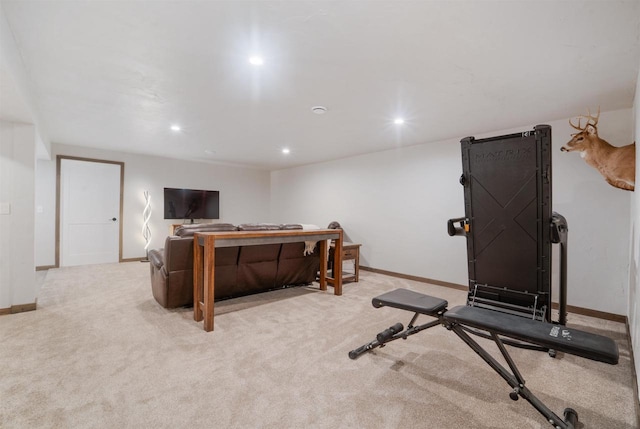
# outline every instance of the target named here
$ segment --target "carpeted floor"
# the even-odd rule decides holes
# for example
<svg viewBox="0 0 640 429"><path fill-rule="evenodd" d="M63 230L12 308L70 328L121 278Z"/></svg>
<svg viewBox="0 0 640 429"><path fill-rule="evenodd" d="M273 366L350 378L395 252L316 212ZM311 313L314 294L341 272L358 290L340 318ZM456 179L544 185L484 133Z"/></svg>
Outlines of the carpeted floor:
<svg viewBox="0 0 640 429"><path fill-rule="evenodd" d="M546 428L551 426L525 400L510 401L508 385L453 334L439 326L351 361L347 356L348 351L373 339L376 333L397 322L409 323L410 313L387 308L373 309L370 298L400 286L447 299L451 306L464 303L465 292L362 271L360 283L346 283L342 297L307 286L216 303L215 332L207 333L192 318L192 309L165 310L152 299L147 264L136 262L48 270L35 311L0 317L0 428L356 428ZM545 353L509 348L530 389L558 415L568 406L578 411L582 427L592 429L624 429L636 427L629 343L623 324L569 314L569 325L615 338L620 347L620 364L613 366L563 354L554 359ZM492 352L496 347L480 339Z"/></svg>

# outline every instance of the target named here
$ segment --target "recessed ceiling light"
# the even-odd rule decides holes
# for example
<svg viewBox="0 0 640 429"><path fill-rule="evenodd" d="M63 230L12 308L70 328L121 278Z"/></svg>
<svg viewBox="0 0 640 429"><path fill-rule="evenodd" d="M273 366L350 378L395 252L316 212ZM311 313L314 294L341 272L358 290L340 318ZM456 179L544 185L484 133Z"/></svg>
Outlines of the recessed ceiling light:
<svg viewBox="0 0 640 429"><path fill-rule="evenodd" d="M258 56L251 56L249 59L249 63L256 66L259 66L264 64L264 61L262 57Z"/></svg>
<svg viewBox="0 0 640 429"><path fill-rule="evenodd" d="M404 122L405 122L403 118L397 118L394 120L394 124L399 125L404 124Z"/></svg>
<svg viewBox="0 0 640 429"><path fill-rule="evenodd" d="M173 124L175 125L171 125L170 129L173 131L181 131L181 127L179 125Z"/></svg>
<svg viewBox="0 0 640 429"><path fill-rule="evenodd" d="M282 151L283 154L288 154L290 153L290 149L288 148L283 148Z"/></svg>
<svg viewBox="0 0 640 429"><path fill-rule="evenodd" d="M324 114L327 110L327 108L323 106L315 106L311 108L311 109L313 113L320 115Z"/></svg>

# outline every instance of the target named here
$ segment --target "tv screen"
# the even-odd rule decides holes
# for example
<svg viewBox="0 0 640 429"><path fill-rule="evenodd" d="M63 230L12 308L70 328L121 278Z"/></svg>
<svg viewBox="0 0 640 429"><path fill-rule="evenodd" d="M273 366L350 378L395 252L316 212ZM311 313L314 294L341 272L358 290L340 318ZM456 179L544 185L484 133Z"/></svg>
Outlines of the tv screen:
<svg viewBox="0 0 640 429"><path fill-rule="evenodd" d="M188 189L164 188L164 219L219 219L219 191L198 190Z"/></svg>

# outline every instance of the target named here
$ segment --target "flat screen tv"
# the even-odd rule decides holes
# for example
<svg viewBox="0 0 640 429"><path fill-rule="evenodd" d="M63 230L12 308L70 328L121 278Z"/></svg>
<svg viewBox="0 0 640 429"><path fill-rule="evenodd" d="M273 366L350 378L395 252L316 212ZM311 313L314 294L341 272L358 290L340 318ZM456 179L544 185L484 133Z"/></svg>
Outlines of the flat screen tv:
<svg viewBox="0 0 640 429"><path fill-rule="evenodd" d="M168 188L164 188L164 219L198 219L219 219L219 191Z"/></svg>

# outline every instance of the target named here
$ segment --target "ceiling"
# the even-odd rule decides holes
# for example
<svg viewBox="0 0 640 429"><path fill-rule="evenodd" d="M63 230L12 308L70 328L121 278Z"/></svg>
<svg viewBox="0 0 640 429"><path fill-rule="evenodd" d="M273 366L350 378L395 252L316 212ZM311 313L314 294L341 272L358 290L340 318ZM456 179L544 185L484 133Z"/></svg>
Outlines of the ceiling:
<svg viewBox="0 0 640 429"><path fill-rule="evenodd" d="M4 119L16 120L27 114L27 104L37 110L40 126L51 142L202 161L242 165L271 170L337 159L371 152L462 137L571 117L599 107L605 111L632 107L640 60L640 2L636 1L232 1L14 1L0 0L0 4L19 54L33 100L29 104L18 100L20 91L11 88L12 78L0 61L0 113ZM252 66L247 59L258 52L265 60L261 67ZM319 105L328 108L324 115L314 114L310 108ZM404 125L393 124L395 117L404 117ZM183 128L177 133L169 128L175 123Z"/></svg>

